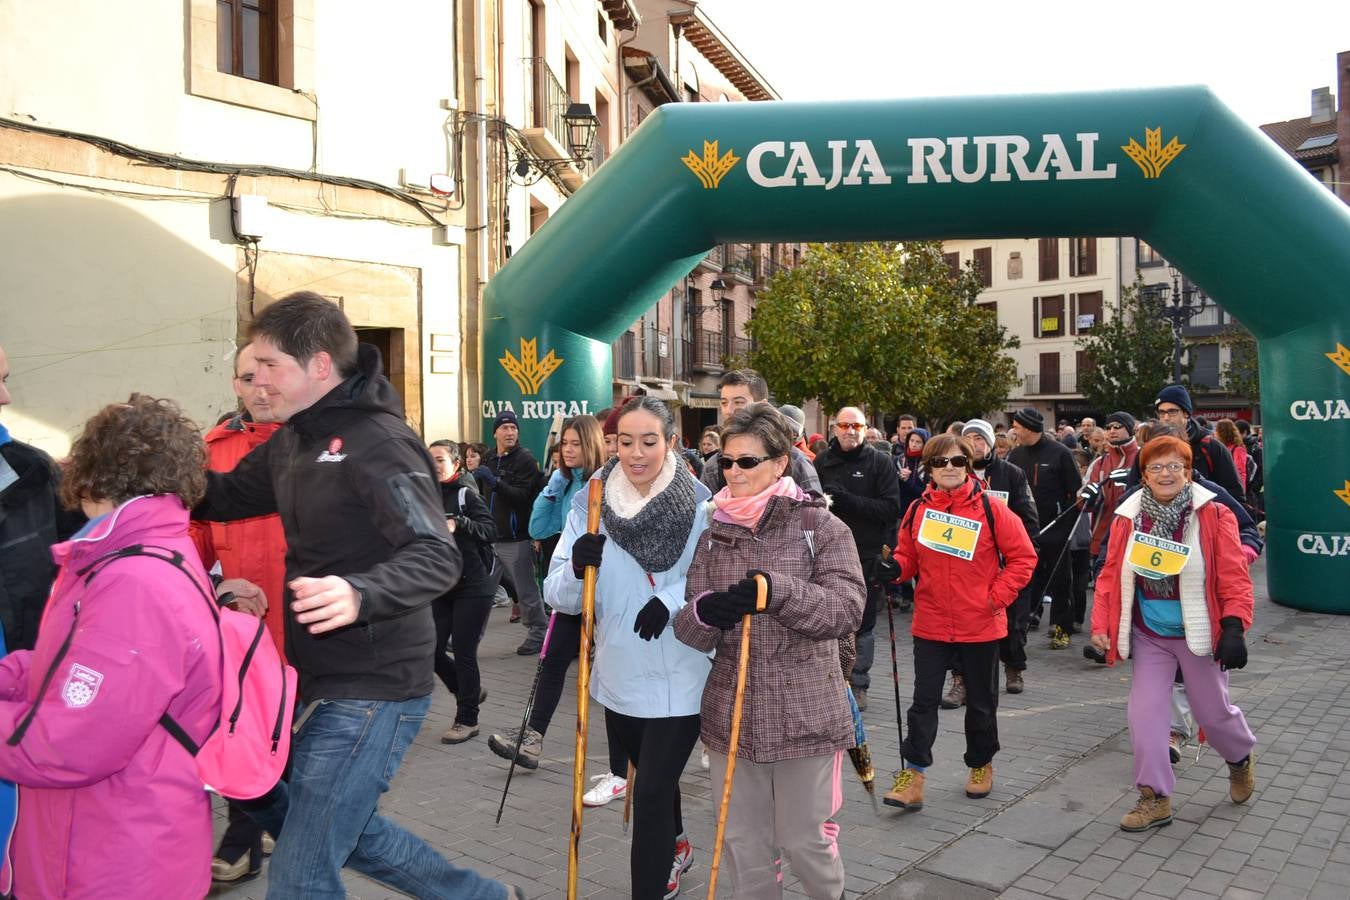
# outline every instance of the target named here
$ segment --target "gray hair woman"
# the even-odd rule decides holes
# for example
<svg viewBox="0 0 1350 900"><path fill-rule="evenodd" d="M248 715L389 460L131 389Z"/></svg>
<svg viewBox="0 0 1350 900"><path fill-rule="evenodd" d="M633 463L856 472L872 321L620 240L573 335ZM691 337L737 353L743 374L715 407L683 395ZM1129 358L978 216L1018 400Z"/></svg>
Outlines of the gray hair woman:
<svg viewBox="0 0 1350 900"><path fill-rule="evenodd" d="M725 838L727 868L736 896L774 895L780 888L779 847L810 897L835 899L843 894L844 875L833 818L839 807L842 753L854 745L852 719L840 662L840 642L848 643L861 621L866 590L851 531L786 475L791 444L784 417L766 403L756 403L733 414L723 428L720 461L727 484L714 498L716 509L687 574L687 605L675 616L675 636L698 651L717 651L701 702L701 737L710 754L712 785L720 785L725 777L743 615L756 613L756 575L764 576L769 586L767 607L757 615L751 630L749 667L752 693L745 706Z"/></svg>

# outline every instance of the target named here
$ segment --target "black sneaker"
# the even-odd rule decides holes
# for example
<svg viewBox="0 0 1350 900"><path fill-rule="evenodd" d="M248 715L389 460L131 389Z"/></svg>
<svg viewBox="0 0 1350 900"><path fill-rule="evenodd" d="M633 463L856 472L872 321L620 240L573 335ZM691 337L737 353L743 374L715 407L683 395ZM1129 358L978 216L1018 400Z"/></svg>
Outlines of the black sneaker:
<svg viewBox="0 0 1350 900"><path fill-rule="evenodd" d="M526 641L517 648L515 652L517 656L525 656L538 655L542 647L542 642Z"/></svg>

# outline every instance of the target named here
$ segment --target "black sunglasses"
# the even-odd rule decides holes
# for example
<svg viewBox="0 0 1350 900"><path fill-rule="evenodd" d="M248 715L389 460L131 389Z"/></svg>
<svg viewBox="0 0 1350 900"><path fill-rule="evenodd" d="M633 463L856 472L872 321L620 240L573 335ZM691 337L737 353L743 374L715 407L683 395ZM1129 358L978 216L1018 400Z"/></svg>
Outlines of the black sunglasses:
<svg viewBox="0 0 1350 900"><path fill-rule="evenodd" d="M756 468L764 462L772 458L767 456L760 457L750 456L744 456L734 459L723 456L719 458L719 466L722 471L727 471L736 466L744 470Z"/></svg>
<svg viewBox="0 0 1350 900"><path fill-rule="evenodd" d="M950 465L956 468L967 468L968 464L968 458L962 455L948 457L944 456L936 456L931 459L929 465L929 469L941 469Z"/></svg>

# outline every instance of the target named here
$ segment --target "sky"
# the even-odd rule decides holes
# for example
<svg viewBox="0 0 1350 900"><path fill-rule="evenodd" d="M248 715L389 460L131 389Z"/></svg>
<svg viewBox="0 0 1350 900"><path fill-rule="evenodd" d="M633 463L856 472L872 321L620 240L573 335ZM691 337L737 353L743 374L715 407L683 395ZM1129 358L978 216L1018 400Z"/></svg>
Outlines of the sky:
<svg viewBox="0 0 1350 900"><path fill-rule="evenodd" d="M1336 93L1335 54L1350 49L1350 4L1343 0L1309 5L1206 0L1109 4L1091 0L1036 0L1027 4L968 0L958 3L916 3L904 0L703 0L698 4L785 100L859 99L1058 92L1205 83L1243 120L1254 125L1308 116L1311 89L1327 85Z"/></svg>

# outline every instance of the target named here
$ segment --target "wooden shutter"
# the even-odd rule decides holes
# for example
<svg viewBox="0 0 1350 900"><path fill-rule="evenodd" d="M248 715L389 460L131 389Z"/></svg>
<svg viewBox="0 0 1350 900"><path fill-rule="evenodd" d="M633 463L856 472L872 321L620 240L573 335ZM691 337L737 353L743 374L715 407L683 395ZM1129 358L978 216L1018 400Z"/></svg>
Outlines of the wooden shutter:
<svg viewBox="0 0 1350 900"><path fill-rule="evenodd" d="M1059 295L1038 298L1040 302L1039 316L1037 320L1038 336L1043 337L1058 337L1067 334L1064 321L1064 295Z"/></svg>
<svg viewBox="0 0 1350 900"><path fill-rule="evenodd" d="M950 276L954 281L959 277L960 271L960 256L959 252L943 253L943 255L949 271Z"/></svg>
<svg viewBox="0 0 1350 900"><path fill-rule="evenodd" d="M1075 319L1075 325L1077 325L1077 317L1093 315L1092 325L1076 329L1079 332L1087 332L1102 324L1103 306L1103 292L1099 291L1085 292L1077 295L1077 313Z"/></svg>
<svg viewBox="0 0 1350 900"><path fill-rule="evenodd" d="M1041 238L1039 242L1039 269L1038 280L1043 281L1059 279L1059 271L1058 238Z"/></svg>
<svg viewBox="0 0 1350 900"><path fill-rule="evenodd" d="M973 257L980 285L987 288L992 286L992 248L984 247L973 250Z"/></svg>
<svg viewBox="0 0 1350 900"><path fill-rule="evenodd" d="M1055 394L1060 393L1059 387L1060 373L1060 355L1057 351L1050 353L1041 353L1039 357L1040 377L1040 394Z"/></svg>

